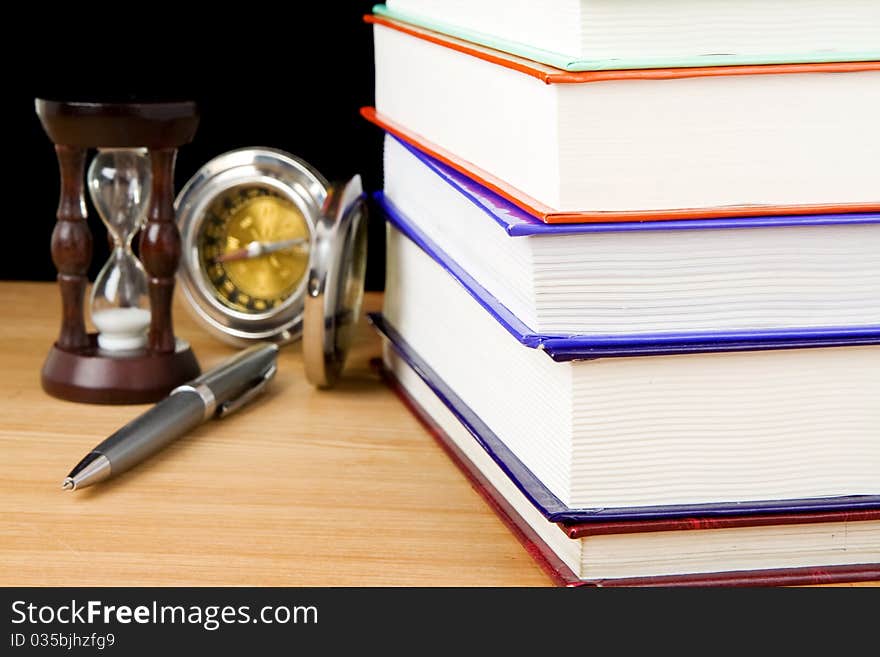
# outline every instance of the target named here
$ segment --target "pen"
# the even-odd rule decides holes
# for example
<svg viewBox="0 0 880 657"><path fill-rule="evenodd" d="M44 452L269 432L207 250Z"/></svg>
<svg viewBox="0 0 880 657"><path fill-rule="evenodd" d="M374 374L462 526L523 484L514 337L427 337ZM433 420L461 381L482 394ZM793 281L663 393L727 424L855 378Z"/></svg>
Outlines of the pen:
<svg viewBox="0 0 880 657"><path fill-rule="evenodd" d="M213 369L188 383L174 389L166 398L138 417L118 430L98 445L78 463L63 481L63 490L74 490L88 486L124 472L207 420L226 416L245 405L259 394L275 374L278 346L271 343L261 343L245 349Z"/></svg>

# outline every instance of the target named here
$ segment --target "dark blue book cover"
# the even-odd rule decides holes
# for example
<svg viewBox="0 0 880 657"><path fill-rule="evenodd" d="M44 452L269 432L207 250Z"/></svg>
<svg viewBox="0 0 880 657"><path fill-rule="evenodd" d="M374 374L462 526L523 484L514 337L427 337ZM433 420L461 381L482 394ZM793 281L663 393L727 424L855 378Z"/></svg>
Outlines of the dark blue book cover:
<svg viewBox="0 0 880 657"><path fill-rule="evenodd" d="M604 335L600 334L565 335L536 333L500 302L408 218L380 191L373 195L388 222L417 245L461 284L474 299L512 335L526 347L542 349L555 360L561 361L605 357L724 351L806 348L855 345L880 344L880 326L788 328L769 328L749 330L701 331ZM524 222L508 207L506 212L488 212L495 220L506 224L511 230L572 231L575 226L550 226ZM878 215L860 216L844 216L792 217L785 220L800 225L806 222L877 223L880 219ZM730 227L734 224L742 226L746 219L731 220L711 220L705 229ZM609 225L590 224L577 227L581 231L621 230L623 224ZM657 222L639 224L624 230L656 230ZM507 203L502 199L491 199L489 190L479 190L486 203ZM782 218L756 218L777 225ZM673 222L661 222L667 227Z"/></svg>
<svg viewBox="0 0 880 657"><path fill-rule="evenodd" d="M614 508L571 508L554 495L542 482L462 400L411 347L396 329L380 314L370 314L370 321L396 352L418 375L525 496L549 521L571 523L595 521L628 521L698 517L705 518L778 513L810 513L880 509L880 495L845 496L824 498L751 501L747 502L735 501L700 504Z"/></svg>

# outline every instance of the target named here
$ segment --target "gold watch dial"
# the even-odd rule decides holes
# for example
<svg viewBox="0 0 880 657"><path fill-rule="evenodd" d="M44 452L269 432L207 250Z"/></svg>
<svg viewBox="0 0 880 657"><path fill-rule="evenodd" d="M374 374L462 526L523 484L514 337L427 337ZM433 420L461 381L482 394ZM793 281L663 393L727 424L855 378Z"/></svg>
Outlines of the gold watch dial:
<svg viewBox="0 0 880 657"><path fill-rule="evenodd" d="M205 217L198 239L198 250L205 277L217 299L230 308L247 313L264 313L278 307L297 290L307 273L309 260L309 224L293 202L274 191L260 187L242 187L227 191L212 203Z"/></svg>

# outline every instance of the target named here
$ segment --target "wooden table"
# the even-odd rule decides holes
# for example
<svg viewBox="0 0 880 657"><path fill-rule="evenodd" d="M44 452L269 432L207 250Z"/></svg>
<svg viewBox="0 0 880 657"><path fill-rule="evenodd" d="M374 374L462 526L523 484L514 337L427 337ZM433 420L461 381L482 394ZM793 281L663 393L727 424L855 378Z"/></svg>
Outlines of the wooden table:
<svg viewBox="0 0 880 657"><path fill-rule="evenodd" d="M40 387L39 372L46 353L56 336L60 306L56 286L46 283L0 283L0 306L7 316L0 329L0 540L0 585L277 586L445 585L454 586L549 586L549 579L428 434L371 369L368 361L381 353L377 336L364 322L341 385L331 391L316 391L305 382L299 345L287 346L280 355L278 376L265 397L231 417L205 425L118 479L71 494L60 489L62 478L89 449L146 407L81 405L49 398ZM175 308L176 334L190 342L205 369L234 352L202 331L179 304ZM377 309L382 296L369 294L366 308Z"/></svg>
<svg viewBox="0 0 880 657"><path fill-rule="evenodd" d="M56 286L48 283L0 283L0 306L7 316L0 329L0 585L346 586L373 585L551 585L548 578L430 436L369 367L369 360L381 353L377 334L364 322L341 385L331 391L316 391L305 381L299 343L282 349L278 375L264 398L224 420L207 424L119 478L72 494L59 489L64 475L87 451L146 407L81 405L50 398L40 388L39 375L44 357L57 334L60 303ZM174 309L176 334L190 342L205 369L235 352L201 330L179 303ZM368 294L367 309L378 309L382 295Z"/></svg>

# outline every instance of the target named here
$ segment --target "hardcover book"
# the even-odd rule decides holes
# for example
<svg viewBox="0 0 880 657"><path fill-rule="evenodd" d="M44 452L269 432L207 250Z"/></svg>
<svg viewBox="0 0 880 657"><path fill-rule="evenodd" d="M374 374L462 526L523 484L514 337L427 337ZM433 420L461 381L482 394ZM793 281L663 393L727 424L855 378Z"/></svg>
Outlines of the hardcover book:
<svg viewBox="0 0 880 657"><path fill-rule="evenodd" d="M498 312L498 303L476 294L397 228L389 225L384 322L406 341L562 505L557 511L568 520L597 514L619 518L670 516L749 510L829 509L856 503L876 504L880 490L880 444L875 438L880 419L880 336L878 332L782 336L774 334L695 339L689 335L626 337L550 337L521 335L513 317Z"/></svg>
<svg viewBox="0 0 880 657"><path fill-rule="evenodd" d="M763 0L757 3L740 0L666 0L661 3L642 0L432 0L390 0L373 8L375 14L403 21L569 71L783 63L880 60L880 47L877 36L880 23L880 5L870 0Z"/></svg>
<svg viewBox="0 0 880 657"><path fill-rule="evenodd" d="M639 334L655 342L688 334L716 342L721 332L732 337L775 333L780 337L854 334L858 331L880 331L880 214L807 215L726 219L550 225L539 221L496 194L398 139L386 134L384 152L384 192L376 197L391 223L419 245L486 304L491 297L501 305L510 325L520 319L519 334L559 340L575 335L620 339Z"/></svg>
<svg viewBox="0 0 880 657"><path fill-rule="evenodd" d="M557 523L543 504L549 495L525 466L512 455L400 336L388 331L380 316L372 317L383 336L383 375L410 410L417 416L490 505L559 586L710 586L798 585L880 579L880 508L876 500L871 508L825 512L798 510L786 513L749 513L745 509L724 515L683 517L678 519L600 520L595 519Z"/></svg>
<svg viewBox="0 0 880 657"><path fill-rule="evenodd" d="M619 221L879 211L880 205L874 163L880 140L874 109L880 102L880 62L866 62L603 71L570 73L379 16L373 16L376 66L376 108L363 111L369 119L501 195L539 219L549 222Z"/></svg>

